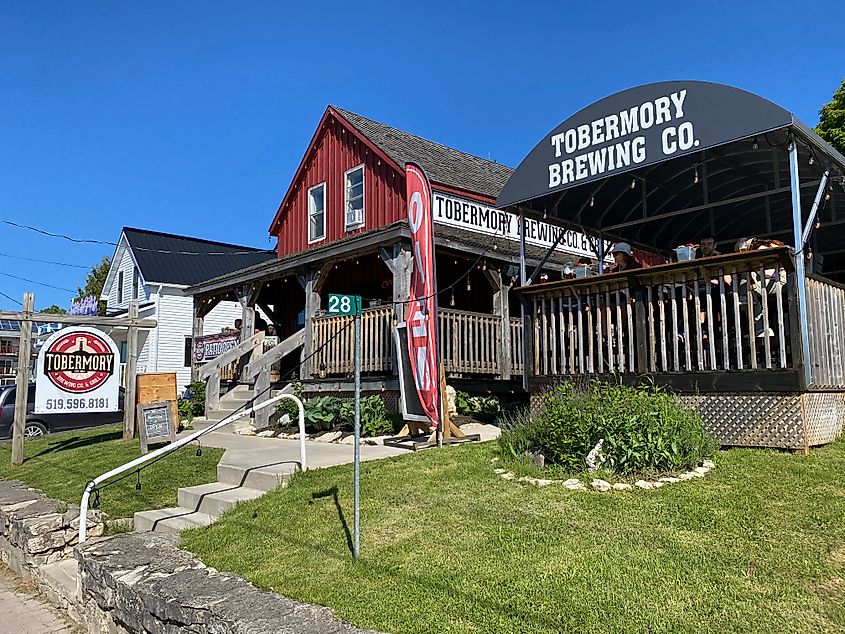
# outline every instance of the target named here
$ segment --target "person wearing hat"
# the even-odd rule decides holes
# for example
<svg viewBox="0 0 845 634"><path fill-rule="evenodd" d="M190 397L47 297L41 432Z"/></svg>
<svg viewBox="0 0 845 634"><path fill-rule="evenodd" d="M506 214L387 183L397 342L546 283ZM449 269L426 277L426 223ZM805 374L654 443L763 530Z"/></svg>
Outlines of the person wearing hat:
<svg viewBox="0 0 845 634"><path fill-rule="evenodd" d="M610 268L608 272L612 273L642 268L642 264L635 259L630 244L623 242L617 242L610 251L614 259L614 265Z"/></svg>

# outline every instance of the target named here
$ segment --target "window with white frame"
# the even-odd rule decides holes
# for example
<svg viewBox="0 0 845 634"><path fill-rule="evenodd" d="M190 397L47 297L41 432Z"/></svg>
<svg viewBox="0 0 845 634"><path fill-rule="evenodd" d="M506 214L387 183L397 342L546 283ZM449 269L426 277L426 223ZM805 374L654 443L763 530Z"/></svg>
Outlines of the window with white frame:
<svg viewBox="0 0 845 634"><path fill-rule="evenodd" d="M124 300L124 273L121 269L118 273L117 291L118 301L122 303Z"/></svg>
<svg viewBox="0 0 845 634"><path fill-rule="evenodd" d="M345 225L347 230L353 229L364 225L364 201L365 197L364 186L364 166L360 165L345 172Z"/></svg>
<svg viewBox="0 0 845 634"><path fill-rule="evenodd" d="M308 239L309 243L316 242L325 238L325 193L326 191L325 182L308 189L308 214L309 218L308 229Z"/></svg>
<svg viewBox="0 0 845 634"><path fill-rule="evenodd" d="M139 274L138 269L133 269L133 280L132 299L139 299Z"/></svg>

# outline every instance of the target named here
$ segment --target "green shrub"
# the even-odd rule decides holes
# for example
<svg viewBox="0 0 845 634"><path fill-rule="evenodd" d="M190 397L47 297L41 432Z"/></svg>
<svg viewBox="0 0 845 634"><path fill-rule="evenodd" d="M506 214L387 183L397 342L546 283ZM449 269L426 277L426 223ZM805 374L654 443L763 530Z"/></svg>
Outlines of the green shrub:
<svg viewBox="0 0 845 634"><path fill-rule="evenodd" d="M388 415L383 399L380 395L371 395L361 400L361 432L363 437L373 437L392 433L393 429L393 423Z"/></svg>
<svg viewBox="0 0 845 634"><path fill-rule="evenodd" d="M190 384L190 388L192 396L191 402L192 404L192 412L193 416L203 416L205 413L206 391L206 383L203 381L195 381Z"/></svg>
<svg viewBox="0 0 845 634"><path fill-rule="evenodd" d="M284 414L288 415L291 425L298 425L298 421L299 411L297 405L292 399L287 398L281 400L276 407L276 411L279 420ZM303 386L296 373L291 376L291 384L293 388L293 394L301 400L303 393Z"/></svg>
<svg viewBox="0 0 845 634"><path fill-rule="evenodd" d="M327 395L312 398L304 403L305 425L316 431L323 431L331 429L340 420L340 414L344 405L344 401L337 397Z"/></svg>
<svg viewBox="0 0 845 634"><path fill-rule="evenodd" d="M497 397L493 395L485 396L470 396L467 392L461 391L456 391L456 395L455 402L457 413L461 415L474 417L485 422L491 422L501 413L502 409Z"/></svg>
<svg viewBox="0 0 845 634"><path fill-rule="evenodd" d="M180 423L183 419L191 422L194 415L194 405L193 401L184 399L180 397L177 400L178 413Z"/></svg>
<svg viewBox="0 0 845 634"><path fill-rule="evenodd" d="M525 451L539 447L548 461L570 471L580 471L586 468L586 457L599 441L603 440L602 455L605 467L620 475L675 471L696 466L715 451L717 442L704 431L700 415L693 409L685 406L674 396L652 385L635 387L596 381L584 390L576 390L569 382L560 385L545 394L538 416L530 417L524 413L508 419L499 442L503 454L519 458Z"/></svg>

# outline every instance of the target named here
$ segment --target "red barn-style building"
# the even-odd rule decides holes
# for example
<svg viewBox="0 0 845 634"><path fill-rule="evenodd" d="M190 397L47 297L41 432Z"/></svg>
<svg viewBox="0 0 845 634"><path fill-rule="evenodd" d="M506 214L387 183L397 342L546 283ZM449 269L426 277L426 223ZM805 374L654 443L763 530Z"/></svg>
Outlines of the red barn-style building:
<svg viewBox="0 0 845 634"><path fill-rule="evenodd" d="M302 350L282 361L282 370L298 366L307 391L348 391L352 370L351 328L341 332L349 318L325 315L329 293L361 294L365 307L362 319L364 390L397 390L397 359L393 341L393 324L403 320L412 264L405 198L405 163L414 162L422 166L431 180L439 296L440 353L448 378L471 390L519 390L522 354L520 308L509 292L519 274L519 225L517 215L495 209L494 202L513 169L451 148L330 105L321 119L289 187L270 224L269 233L278 239L278 259L201 283L189 289L195 300L195 320L200 328L203 316L219 301L239 299L244 307L244 324L252 322L256 305L271 318L280 343L275 356L302 343ZM596 260L597 243L586 236L532 218L525 227L528 274L540 263L550 246L559 242L542 266L542 279L560 279L577 260ZM241 340L247 341L252 330L246 326ZM194 374L208 376L209 370L196 369Z"/></svg>

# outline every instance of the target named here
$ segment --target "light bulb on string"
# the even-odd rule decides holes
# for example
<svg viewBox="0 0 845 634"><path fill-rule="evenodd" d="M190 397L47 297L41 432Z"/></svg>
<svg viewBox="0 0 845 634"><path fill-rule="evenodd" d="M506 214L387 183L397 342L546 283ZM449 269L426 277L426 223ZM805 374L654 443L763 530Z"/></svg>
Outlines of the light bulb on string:
<svg viewBox="0 0 845 634"><path fill-rule="evenodd" d="M590 200L589 206L592 207L594 207L595 203L594 195L591 195Z"/></svg>
<svg viewBox="0 0 845 634"><path fill-rule="evenodd" d="M467 280L466 289L469 293L471 290L471 283L468 277Z"/></svg>
<svg viewBox="0 0 845 634"><path fill-rule="evenodd" d="M699 183L699 174L697 164L695 167L694 181L694 185L695 184Z"/></svg>
<svg viewBox="0 0 845 634"><path fill-rule="evenodd" d="M543 219L547 219L547 211L544 207L543 215Z"/></svg>
<svg viewBox="0 0 845 634"><path fill-rule="evenodd" d="M814 163L814 156L811 154L810 154L808 162L809 165L813 165Z"/></svg>
<svg viewBox="0 0 845 634"><path fill-rule="evenodd" d="M632 178L631 185L630 184L630 189L635 189L636 185L636 179Z"/></svg>
<svg viewBox="0 0 845 634"><path fill-rule="evenodd" d="M455 296L454 289L451 290L450 302L450 306L453 307L455 306Z"/></svg>
<svg viewBox="0 0 845 634"><path fill-rule="evenodd" d="M759 149L759 144L756 136L753 140L752 143L752 150L756 150L755 151Z"/></svg>

